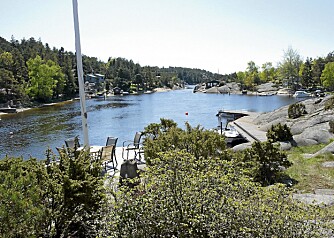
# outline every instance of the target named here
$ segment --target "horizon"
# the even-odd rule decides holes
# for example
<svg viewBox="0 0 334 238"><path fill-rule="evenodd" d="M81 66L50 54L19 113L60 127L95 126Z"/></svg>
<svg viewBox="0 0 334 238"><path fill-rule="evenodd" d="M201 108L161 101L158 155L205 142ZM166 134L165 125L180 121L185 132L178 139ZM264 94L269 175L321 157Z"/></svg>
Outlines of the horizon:
<svg viewBox="0 0 334 238"><path fill-rule="evenodd" d="M109 57L115 58L120 57L138 63L142 66L173 67L193 68L206 70L213 73L228 74L246 70L248 61L254 61L258 67L267 62L272 62L274 68L281 61L285 50L291 47L299 52L303 59L310 58L324 57L333 50L334 32L330 30L334 22L334 17L331 12L334 6L334 2L326 0L320 2L296 0L292 2L287 0L268 2L264 0L258 0L254 2L238 0L232 2L215 0L203 1L199 0L193 1L187 0L180 2L174 0L157 2L152 0L119 2L115 1L98 0L93 3L86 0L78 1L79 20L82 54L106 62ZM0 36L10 42L12 35L17 40L33 38L58 49L62 47L67 51L75 52L72 0L64 2L35 0L34 4L24 1L13 2L8 0L3 0L0 12L0 19L3 24L0 30Z"/></svg>

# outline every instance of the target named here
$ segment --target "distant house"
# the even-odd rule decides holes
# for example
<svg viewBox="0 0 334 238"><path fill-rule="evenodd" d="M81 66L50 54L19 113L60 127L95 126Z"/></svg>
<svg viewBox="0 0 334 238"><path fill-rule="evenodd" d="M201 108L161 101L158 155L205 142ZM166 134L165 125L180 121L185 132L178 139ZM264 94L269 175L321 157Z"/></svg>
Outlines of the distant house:
<svg viewBox="0 0 334 238"><path fill-rule="evenodd" d="M85 77L85 82L93 83L97 84L104 83L105 79L105 76L101 74L87 74Z"/></svg>
<svg viewBox="0 0 334 238"><path fill-rule="evenodd" d="M220 82L216 80L211 81L207 82L206 81L205 86L206 89L216 86L219 86L220 84Z"/></svg>
<svg viewBox="0 0 334 238"><path fill-rule="evenodd" d="M103 91L105 88L105 84L104 86L105 80L105 76L101 74L89 74L85 75L85 90L86 92L90 92Z"/></svg>

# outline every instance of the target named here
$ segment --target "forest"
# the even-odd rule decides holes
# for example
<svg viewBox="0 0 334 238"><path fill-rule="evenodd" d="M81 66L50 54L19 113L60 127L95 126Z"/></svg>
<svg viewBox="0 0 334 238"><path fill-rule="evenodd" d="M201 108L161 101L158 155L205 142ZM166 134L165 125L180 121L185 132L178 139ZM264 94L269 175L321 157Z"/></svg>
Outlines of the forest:
<svg viewBox="0 0 334 238"><path fill-rule="evenodd" d="M0 37L0 103L5 103L13 99L15 104L18 103L25 105L48 102L73 98L78 94L78 85L75 53L67 51L62 47L59 49L54 47L51 49L49 45L33 38L28 39L16 40L13 36L10 42ZM219 76L205 70L176 67L162 68L151 66L141 66L133 61L118 57L114 58L110 57L106 63L101 61L94 57L83 55L83 67L84 75L92 73L104 74L107 82L106 88L107 90L113 87L119 87L125 91L129 91L132 84L144 86L148 89L166 86L172 88L174 84L195 84L213 79Z"/></svg>
<svg viewBox="0 0 334 238"><path fill-rule="evenodd" d="M268 82L272 82L279 86L287 87L296 90L301 88L325 89L332 92L334 88L334 52L329 52L326 57L318 57L313 59L308 57L304 60L297 50L289 48L283 51L283 56L280 62L275 66L270 62L263 63L260 68L253 60L247 63L246 70L223 75L200 69L177 67L160 68L156 66L143 66L130 60L119 57L109 57L108 61L104 62L95 57L83 55L83 67L84 75L95 73L104 75L106 80L105 90L110 90L115 87L119 87L124 91L130 91L141 89L150 90L160 87L166 87L171 88L175 85L183 86L185 84L198 84L214 80L220 81L221 86L230 81L239 83L242 89L254 90L257 85ZM41 103L59 101L73 98L78 95L78 85L75 52L66 51L63 47L57 48L53 46L52 50L49 45L33 38L16 40L13 36L9 43L6 39L0 37L0 104L5 105L10 101L14 104L29 106L37 105Z"/></svg>

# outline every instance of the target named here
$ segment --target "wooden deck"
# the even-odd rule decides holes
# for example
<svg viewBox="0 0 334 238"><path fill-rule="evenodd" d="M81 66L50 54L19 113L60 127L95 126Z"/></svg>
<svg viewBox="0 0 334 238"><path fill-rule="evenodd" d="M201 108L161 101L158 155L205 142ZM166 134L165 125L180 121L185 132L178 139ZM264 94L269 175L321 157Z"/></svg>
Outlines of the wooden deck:
<svg viewBox="0 0 334 238"><path fill-rule="evenodd" d="M237 111L226 111L226 113L247 114L247 115L237 119L234 121L229 123L233 126L234 126L237 131L250 142L258 141L262 142L267 140L266 133L266 132L259 130L259 127L253 123L253 120L260 114L258 113L253 112Z"/></svg>

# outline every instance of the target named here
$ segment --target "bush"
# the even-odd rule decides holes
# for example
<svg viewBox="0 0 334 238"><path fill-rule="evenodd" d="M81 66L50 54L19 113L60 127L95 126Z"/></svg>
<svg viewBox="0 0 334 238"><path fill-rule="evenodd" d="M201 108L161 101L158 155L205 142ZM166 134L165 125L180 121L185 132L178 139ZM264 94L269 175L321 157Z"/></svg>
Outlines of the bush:
<svg viewBox="0 0 334 238"><path fill-rule="evenodd" d="M268 140L273 141L271 142L284 141L288 141L292 140L292 134L289 127L286 124L282 125L280 123L276 125L272 125L271 129L268 130L267 135Z"/></svg>
<svg viewBox="0 0 334 238"><path fill-rule="evenodd" d="M109 221L105 228L105 237L249 237L320 237L323 229L319 227L324 225L320 211L316 207L304 205L293 200L292 196L284 186L278 185L264 188L253 182L244 174L242 169L238 168L233 161L229 161L224 157L213 157L197 159L191 154L181 151L172 150L164 153L160 153L143 175L142 179L146 184L141 184L134 190L121 189L110 200L107 219Z"/></svg>
<svg viewBox="0 0 334 238"><path fill-rule="evenodd" d="M329 121L329 128L330 126L329 132L334 133L334 121L332 120L333 121Z"/></svg>
<svg viewBox="0 0 334 238"><path fill-rule="evenodd" d="M250 171L250 176L254 178L255 181L261 183L262 186L266 186L272 184L276 182L280 176L281 172L281 167L289 168L292 164L287 158L287 155L283 152L281 152L279 148L270 141L264 142L253 142L252 147L246 150L243 156L243 161L248 164Z"/></svg>
<svg viewBox="0 0 334 238"><path fill-rule="evenodd" d="M324 106L325 110L329 110L334 108L334 97L329 98L327 101L326 101Z"/></svg>
<svg viewBox="0 0 334 238"><path fill-rule="evenodd" d="M296 103L291 105L290 105L288 109L288 117L294 119L299 117L305 114L307 114L306 109L304 104L300 103Z"/></svg>
<svg viewBox="0 0 334 238"><path fill-rule="evenodd" d="M47 161L38 161L32 158L24 161L22 158L6 158L0 161L0 237L96 237L98 229L98 224L101 223L99 213L104 200L103 179L101 176L101 164L96 162L91 163L88 153L84 151L74 157L70 157L64 153L58 158L53 157L48 149Z"/></svg>

